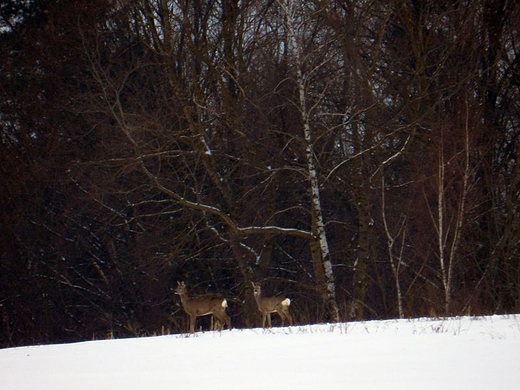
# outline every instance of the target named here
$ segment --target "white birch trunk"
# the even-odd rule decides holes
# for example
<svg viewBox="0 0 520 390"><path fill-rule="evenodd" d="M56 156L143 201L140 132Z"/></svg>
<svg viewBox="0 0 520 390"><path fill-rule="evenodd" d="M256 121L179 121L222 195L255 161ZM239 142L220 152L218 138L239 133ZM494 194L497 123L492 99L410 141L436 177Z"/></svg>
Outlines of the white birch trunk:
<svg viewBox="0 0 520 390"><path fill-rule="evenodd" d="M449 311L451 294L450 289L451 287L449 278L446 270L445 247L444 217L445 201L445 176L444 149L442 144L445 140L441 136L441 144L439 152L438 177L437 211L437 239L441 276L444 292L444 296L445 314L447 315Z"/></svg>
<svg viewBox="0 0 520 390"><path fill-rule="evenodd" d="M439 261L444 293L444 305L445 315L449 315L451 310L453 283L453 274L456 258L458 255L458 247L466 215L466 209L467 197L470 190L470 180L472 173L469 161L469 153L470 149L469 140L469 118L467 109L466 118L466 123L464 131L464 163L462 173L462 188L458 195L457 210L453 224L451 228L445 214L446 208L446 200L445 169L446 163L444 159L444 150L443 145L444 139L441 135L441 144L439 150L438 184L437 215L437 229L438 241ZM451 230L454 232L450 235Z"/></svg>
<svg viewBox="0 0 520 390"><path fill-rule="evenodd" d="M334 321L339 321L339 314L335 292L336 288L335 281L323 217L320 193L319 180L317 170L317 162L313 147L313 140L306 100L305 79L302 70L300 47L294 28L295 24L295 12L296 2L293 0L279 0L278 2L282 9L285 15L285 23L288 40L288 51L296 73L296 83L298 91L298 101L306 148L306 159L308 172L308 176L311 190L311 210L313 221L312 239L316 239L319 243L320 255L325 281L325 286L318 286L326 291L329 314Z"/></svg>
<svg viewBox="0 0 520 390"><path fill-rule="evenodd" d="M385 186L384 173L382 169L381 186L381 190L382 194L381 199L382 217L384 229L387 237L387 248L391 267L394 278L395 286L396 289L399 318L404 318L403 299L402 291L400 281L400 271L402 262L405 243L406 231L405 227L406 225L406 217L402 218L395 237L390 232L386 216L385 199ZM401 245L399 255L394 255L394 249L395 239L399 237L401 234Z"/></svg>

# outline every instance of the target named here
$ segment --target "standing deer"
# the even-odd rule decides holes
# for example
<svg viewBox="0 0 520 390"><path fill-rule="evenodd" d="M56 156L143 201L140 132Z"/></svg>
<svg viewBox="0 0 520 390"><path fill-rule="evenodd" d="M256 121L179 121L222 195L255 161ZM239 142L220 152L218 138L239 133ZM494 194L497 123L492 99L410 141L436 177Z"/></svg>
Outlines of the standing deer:
<svg viewBox="0 0 520 390"><path fill-rule="evenodd" d="M252 282L253 290L254 297L257 304L259 310L262 314L262 327L265 328L267 320L268 327L271 327L271 313L275 312L280 316L282 323L283 327L286 319L288 321L289 325L293 325L293 320L289 312L290 299L282 296L270 297L263 297L261 294L261 286L258 282L256 284Z"/></svg>
<svg viewBox="0 0 520 390"><path fill-rule="evenodd" d="M231 322L230 317L226 314L227 303L226 299L221 296L195 297L193 298L189 296L184 282L178 282L178 285L175 291L175 294L179 295L185 312L189 317L190 321L189 328L190 333L194 333L195 327L196 317L212 314L219 321L219 330L223 329L225 323L230 330L231 326Z"/></svg>

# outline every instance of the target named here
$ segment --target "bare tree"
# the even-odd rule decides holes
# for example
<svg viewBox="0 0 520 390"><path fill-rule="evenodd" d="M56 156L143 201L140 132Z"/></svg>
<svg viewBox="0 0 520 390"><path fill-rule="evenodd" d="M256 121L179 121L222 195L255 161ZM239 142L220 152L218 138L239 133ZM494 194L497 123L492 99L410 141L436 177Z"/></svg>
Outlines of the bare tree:
<svg viewBox="0 0 520 390"><path fill-rule="evenodd" d="M310 74L305 74L303 69L302 50L299 34L304 33L301 28L297 31L298 25L303 26L301 10L298 10L299 4L292 0L282 0L278 2L283 12L287 37L288 54L295 73L295 82L298 96L297 107L300 117L305 143L305 156L307 167L307 172L311 195L311 249L318 287L321 295L327 306L329 314L332 320L339 321L339 311L336 299L336 286L323 215L322 204L320 192L320 185L317 168L318 164L315 151L311 123L312 108L308 107L307 96L307 86L311 79ZM310 69L311 74L317 69Z"/></svg>
<svg viewBox="0 0 520 390"><path fill-rule="evenodd" d="M401 285L401 273L403 262L403 253L405 248L406 232L406 217L403 213L397 225L397 230L394 235L390 230L385 208L385 190L386 192L384 177L384 173L381 176L381 205L383 225L387 240L387 246L389 262L391 267L395 285L397 298L397 303L399 318L404 318L403 297L403 293ZM396 244L396 240L401 240Z"/></svg>

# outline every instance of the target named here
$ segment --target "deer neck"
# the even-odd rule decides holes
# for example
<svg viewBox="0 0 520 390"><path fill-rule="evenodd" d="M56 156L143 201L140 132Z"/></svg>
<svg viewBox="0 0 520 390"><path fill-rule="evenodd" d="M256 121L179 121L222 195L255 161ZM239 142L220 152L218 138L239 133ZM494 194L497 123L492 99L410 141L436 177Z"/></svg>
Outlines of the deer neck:
<svg viewBox="0 0 520 390"><path fill-rule="evenodd" d="M255 301L256 301L259 308L260 310L262 305L262 303L261 305L262 299L261 294L259 293L254 293L254 295Z"/></svg>
<svg viewBox="0 0 520 390"><path fill-rule="evenodd" d="M191 300L191 299L187 293L182 293L181 295L180 293L180 298L183 305L184 306L186 306Z"/></svg>

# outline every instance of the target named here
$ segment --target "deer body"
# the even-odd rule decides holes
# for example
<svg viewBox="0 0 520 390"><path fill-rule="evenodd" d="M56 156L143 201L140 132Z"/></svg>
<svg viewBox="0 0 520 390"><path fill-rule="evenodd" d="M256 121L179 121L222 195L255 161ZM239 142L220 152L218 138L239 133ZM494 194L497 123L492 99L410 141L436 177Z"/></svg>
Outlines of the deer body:
<svg viewBox="0 0 520 390"><path fill-rule="evenodd" d="M186 286L184 282L179 282L175 292L178 296L179 294L182 303L183 309L188 316L190 321L189 328L190 333L194 333L195 327L196 317L203 316L211 314L218 319L219 323L220 323L219 330L223 329L224 323L229 328L231 328L231 321L226 312L227 306L227 302L225 298L221 296L195 297L189 297Z"/></svg>
<svg viewBox="0 0 520 390"><path fill-rule="evenodd" d="M262 315L262 327L266 328L266 321L269 328L271 325L271 313L277 313L280 317L282 322L282 326L284 326L286 320L288 321L289 325L293 325L293 321L292 317L289 312L290 299L282 296L270 297L263 297L261 293L261 285L252 282L253 288L253 292L255 300L257 304L258 308Z"/></svg>

